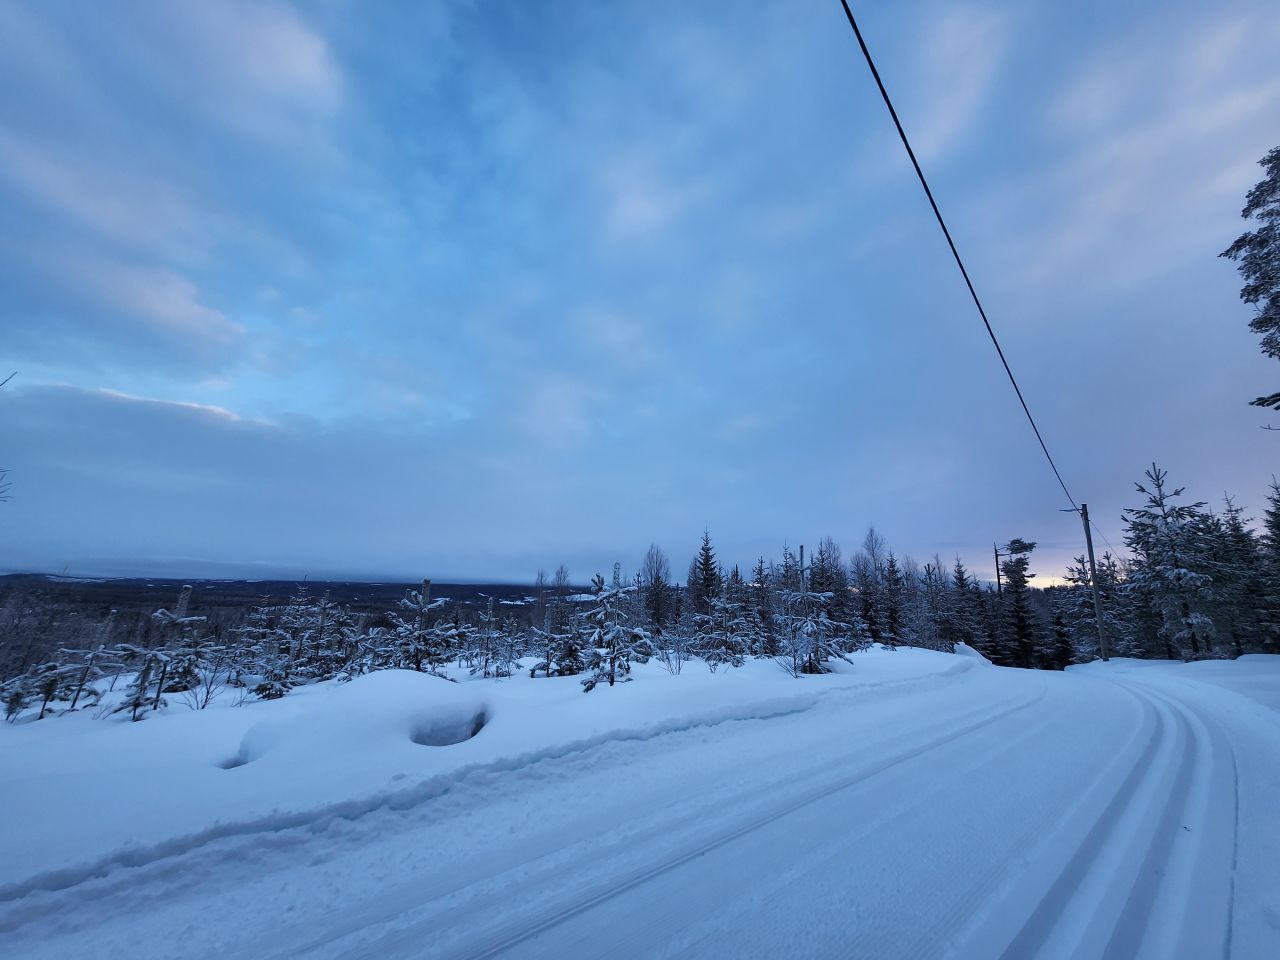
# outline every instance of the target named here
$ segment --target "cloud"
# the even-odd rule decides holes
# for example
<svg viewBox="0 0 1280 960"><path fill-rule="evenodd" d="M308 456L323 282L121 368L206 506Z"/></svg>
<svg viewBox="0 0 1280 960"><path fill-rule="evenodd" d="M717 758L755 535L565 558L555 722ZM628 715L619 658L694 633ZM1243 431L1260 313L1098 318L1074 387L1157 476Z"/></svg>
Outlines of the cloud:
<svg viewBox="0 0 1280 960"><path fill-rule="evenodd" d="M606 232L613 240L652 239L666 231L697 196L697 190L668 183L651 173L633 167L612 169L605 174L605 185L609 195L609 204L606 220Z"/></svg>
<svg viewBox="0 0 1280 960"><path fill-rule="evenodd" d="M344 107L346 86L339 62L326 38L290 5L223 0L194 4L130 0L118 6L24 10L7 3L0 7L0 110L0 213L23 225L22 235L1 238L0 275L9 296L4 307L9 349L20 359L54 368L114 369L123 378L141 370L181 375L225 373L254 356L253 291L269 283L286 291L281 300L300 317L315 311L298 289L299 277L324 275L340 219L315 199L339 175L354 194L358 182L336 141L336 119Z"/></svg>
<svg viewBox="0 0 1280 960"><path fill-rule="evenodd" d="M9 346L14 356L45 362L79 362L97 368L126 366L211 371L237 361L245 345L245 327L203 301L199 288L190 278L163 267L138 265L69 249L39 247L24 252L20 274L14 274L7 305Z"/></svg>
<svg viewBox="0 0 1280 960"><path fill-rule="evenodd" d="M108 388L92 388L86 392L106 398L110 398L132 404L149 404L175 408L181 412L193 411L205 416L234 423L245 422L247 420L235 412L219 406L189 401L180 401L141 397ZM255 419L251 421L264 426L272 426L266 421ZM72 390L79 389L74 387L66 387Z"/></svg>
<svg viewBox="0 0 1280 960"><path fill-rule="evenodd" d="M192 245L196 212L186 198L161 178L145 177L109 166L101 156L67 155L47 147L0 132L0 177L6 178L29 199L53 210L60 216L112 241L153 251L171 251L175 245Z"/></svg>
<svg viewBox="0 0 1280 960"><path fill-rule="evenodd" d="M989 108L995 83L1005 59L1011 29L1008 16L991 6L948 5L929 19L916 48L914 75L903 86L909 135L922 162L941 161L960 149L975 135L983 113Z"/></svg>
<svg viewBox="0 0 1280 960"><path fill-rule="evenodd" d="M558 462L554 446L522 454L505 435L444 430L430 437L401 429L390 431L362 422L330 427L305 417L271 424L203 403L144 398L113 390L44 386L6 390L2 398L6 427L5 456L14 484L14 502L5 505L6 534L0 546L0 569L104 570L103 558L127 558L130 572L172 570L180 574L213 564L241 574L257 567L311 574L421 576L526 577L536 564L555 566L555 529L569 533L576 557L595 534L573 528L572 519L582 508L581 483ZM546 429L573 430L579 415L574 385L548 382L532 396L532 412L544 416ZM600 524L613 528L624 505L608 504L594 510Z"/></svg>
<svg viewBox="0 0 1280 960"><path fill-rule="evenodd" d="M232 129L272 143L283 144L313 141L313 124L330 116L342 103L344 84L340 69L327 41L288 4L221 0L192 4L172 4L157 0L137 0L129 20L141 42L132 46L143 68L161 83L177 83L188 99Z"/></svg>
<svg viewBox="0 0 1280 960"><path fill-rule="evenodd" d="M527 438L551 448L561 450L580 446L591 434L595 424L592 408L595 399L593 390L584 383L567 377L547 375L536 377L526 389L516 420Z"/></svg>
<svg viewBox="0 0 1280 960"><path fill-rule="evenodd" d="M1229 196L1252 182L1250 167L1267 149L1280 116L1280 81L1264 51L1280 41L1280 27L1267 9L1231 22L1172 20L1153 37L1147 24L1070 68L1045 116L1043 132L1051 140L1055 161L1001 185L972 205L1006 254L994 259L1020 266L1008 272L1028 284L1063 283L1078 286L1076 278L1087 275L1092 293L1146 283L1195 257L1211 257L1230 241L1240 200Z"/></svg>

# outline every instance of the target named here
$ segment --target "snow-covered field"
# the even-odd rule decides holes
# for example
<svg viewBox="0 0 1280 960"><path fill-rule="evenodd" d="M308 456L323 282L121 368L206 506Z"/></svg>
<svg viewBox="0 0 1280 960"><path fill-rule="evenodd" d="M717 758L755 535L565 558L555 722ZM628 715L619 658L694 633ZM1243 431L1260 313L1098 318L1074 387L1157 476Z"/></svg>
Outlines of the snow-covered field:
<svg viewBox="0 0 1280 960"><path fill-rule="evenodd" d="M908 650L868 652L830 676L792 679L766 661L712 675L696 663L674 678L654 663L637 669L636 682L583 694L575 678L454 683L398 670L301 689L280 701L189 712L179 707L136 724L78 713L0 729L0 957L664 957L1228 957L1273 960L1280 943L1280 656L1187 665L1116 660L1058 674L995 668L978 658Z"/></svg>

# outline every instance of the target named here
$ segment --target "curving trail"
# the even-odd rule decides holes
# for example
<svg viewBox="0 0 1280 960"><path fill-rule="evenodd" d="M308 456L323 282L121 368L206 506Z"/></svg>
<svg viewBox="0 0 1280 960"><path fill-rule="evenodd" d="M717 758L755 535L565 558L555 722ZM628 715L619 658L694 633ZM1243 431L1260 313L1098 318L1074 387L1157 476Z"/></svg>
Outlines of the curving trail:
<svg viewBox="0 0 1280 960"><path fill-rule="evenodd" d="M473 782L406 807L300 825L270 836L228 836L160 860L0 904L0 954L11 957L574 957L1161 958L1267 960L1280 954L1280 916L1272 899L1280 882L1274 787L1280 783L1280 713L1177 668L1117 667L1056 674L979 668L875 698L836 694L802 712L679 730L636 742L609 742Z"/></svg>

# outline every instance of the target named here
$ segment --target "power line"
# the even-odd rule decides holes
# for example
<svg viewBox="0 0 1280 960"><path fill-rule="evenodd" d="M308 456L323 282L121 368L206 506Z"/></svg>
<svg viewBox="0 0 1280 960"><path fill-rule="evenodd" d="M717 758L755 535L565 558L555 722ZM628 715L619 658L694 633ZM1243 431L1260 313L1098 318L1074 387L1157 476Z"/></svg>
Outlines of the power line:
<svg viewBox="0 0 1280 960"><path fill-rule="evenodd" d="M1116 548L1113 546L1100 527L1091 518L1090 523L1094 530L1096 531L1106 544L1109 550L1114 554Z"/></svg>
<svg viewBox="0 0 1280 960"><path fill-rule="evenodd" d="M840 0L849 23L916 173L990 338L1038 442L1062 490L1077 512L1081 509L1068 489L1031 413L960 255L880 75L847 0Z"/></svg>

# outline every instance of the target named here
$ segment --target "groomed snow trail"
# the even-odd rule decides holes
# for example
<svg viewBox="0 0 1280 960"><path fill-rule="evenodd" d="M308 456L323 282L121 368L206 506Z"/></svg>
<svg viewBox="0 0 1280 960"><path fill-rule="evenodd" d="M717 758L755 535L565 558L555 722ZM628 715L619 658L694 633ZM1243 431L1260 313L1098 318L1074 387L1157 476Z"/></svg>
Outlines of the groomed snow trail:
<svg viewBox="0 0 1280 960"><path fill-rule="evenodd" d="M1272 959L1280 942L1280 916L1273 907L1280 851L1273 820L1280 759L1280 715L1257 702L1171 669L1088 669L1065 675L977 667L878 693L837 690L807 710L679 728L643 739L608 741L467 780L403 807L383 806L272 831L226 835L55 889L36 889L0 904L0 956L13 957L417 958L590 957L1091 958Z"/></svg>

